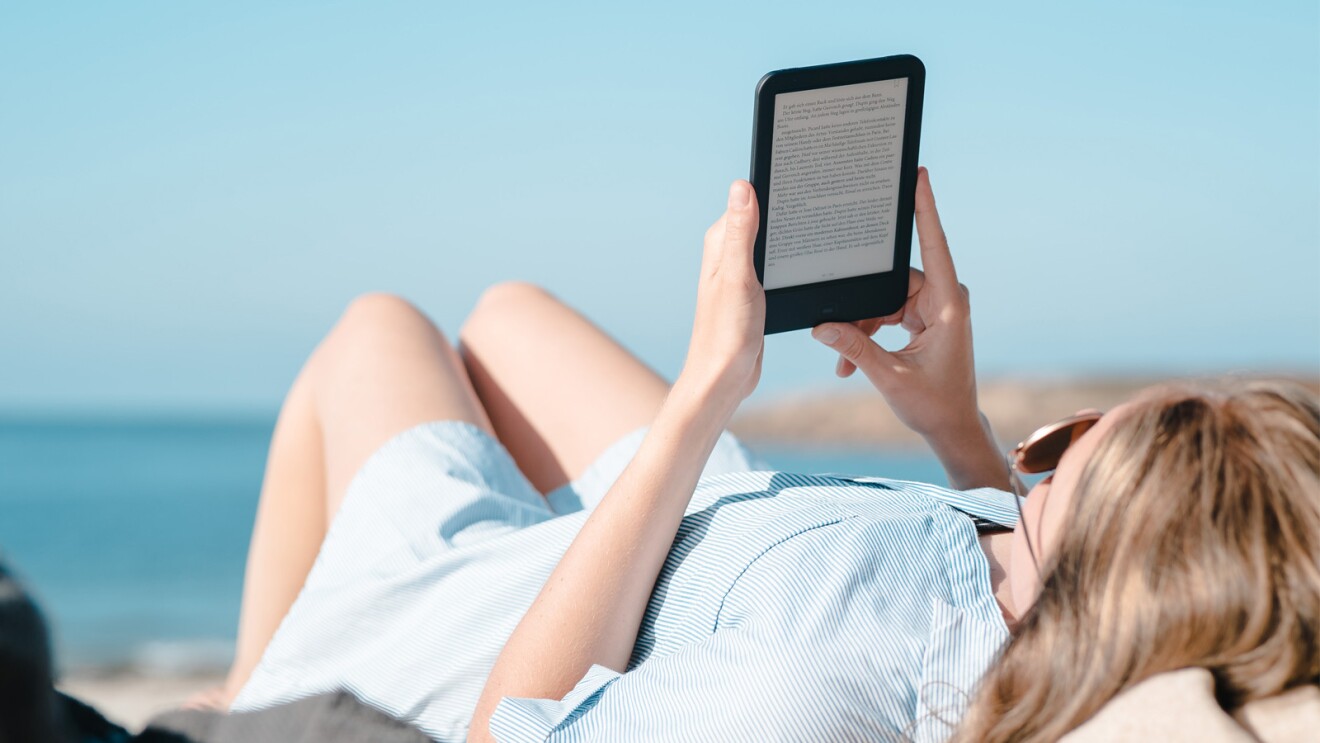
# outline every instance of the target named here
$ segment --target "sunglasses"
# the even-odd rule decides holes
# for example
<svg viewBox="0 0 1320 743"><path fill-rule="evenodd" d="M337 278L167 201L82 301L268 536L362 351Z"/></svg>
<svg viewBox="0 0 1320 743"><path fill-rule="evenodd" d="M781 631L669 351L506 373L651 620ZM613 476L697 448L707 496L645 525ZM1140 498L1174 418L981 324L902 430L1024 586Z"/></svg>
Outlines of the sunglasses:
<svg viewBox="0 0 1320 743"><path fill-rule="evenodd" d="M1008 455L1009 468L1013 473L1038 474L1054 470L1068 448L1099 422L1103 414L1098 411L1073 416L1040 428L1016 446Z"/></svg>
<svg viewBox="0 0 1320 743"><path fill-rule="evenodd" d="M1090 412L1072 416L1040 428L1017 445L1007 456L1011 485L1016 496L1013 500L1018 509L1019 523L1024 519L1021 506L1021 498L1025 498L1027 489L1019 474L1042 474L1056 469L1066 450L1099 422L1103 414L1099 412ZM1039 573L1039 563L1028 532L1024 531L1029 554Z"/></svg>

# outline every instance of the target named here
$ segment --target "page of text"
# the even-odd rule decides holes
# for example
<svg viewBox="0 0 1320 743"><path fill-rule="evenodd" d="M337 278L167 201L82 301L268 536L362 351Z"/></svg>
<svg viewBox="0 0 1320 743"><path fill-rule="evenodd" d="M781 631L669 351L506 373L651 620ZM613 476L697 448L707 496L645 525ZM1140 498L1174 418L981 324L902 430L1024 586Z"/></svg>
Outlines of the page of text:
<svg viewBox="0 0 1320 743"><path fill-rule="evenodd" d="M776 94L772 144L764 287L772 289L889 271L893 269L895 220L906 105L907 78Z"/></svg>

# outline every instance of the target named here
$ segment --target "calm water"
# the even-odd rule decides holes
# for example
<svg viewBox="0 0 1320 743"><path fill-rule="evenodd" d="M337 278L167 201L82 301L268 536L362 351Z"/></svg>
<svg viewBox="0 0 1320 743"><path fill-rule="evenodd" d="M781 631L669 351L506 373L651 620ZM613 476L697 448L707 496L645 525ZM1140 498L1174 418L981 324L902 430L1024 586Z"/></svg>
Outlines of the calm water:
<svg viewBox="0 0 1320 743"><path fill-rule="evenodd" d="M0 552L36 594L53 626L59 658L65 668L131 666L159 673L223 667L229 661L237 619L245 558L270 431L272 418L228 421L149 420L131 421L90 420L0 421ZM944 482L939 466L931 456L760 447L757 452L774 467L790 471L871 474Z"/></svg>

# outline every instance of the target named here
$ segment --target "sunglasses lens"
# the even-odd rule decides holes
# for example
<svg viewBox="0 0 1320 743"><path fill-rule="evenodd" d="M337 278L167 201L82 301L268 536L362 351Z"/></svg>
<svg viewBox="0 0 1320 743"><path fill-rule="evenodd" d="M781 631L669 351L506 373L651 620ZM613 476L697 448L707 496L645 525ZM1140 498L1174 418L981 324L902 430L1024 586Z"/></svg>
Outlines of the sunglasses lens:
<svg viewBox="0 0 1320 743"><path fill-rule="evenodd" d="M1045 472L1056 468L1060 460L1067 448L1098 422L1098 417L1074 421L1043 432L1023 447L1019 455L1018 469L1023 473L1032 474Z"/></svg>

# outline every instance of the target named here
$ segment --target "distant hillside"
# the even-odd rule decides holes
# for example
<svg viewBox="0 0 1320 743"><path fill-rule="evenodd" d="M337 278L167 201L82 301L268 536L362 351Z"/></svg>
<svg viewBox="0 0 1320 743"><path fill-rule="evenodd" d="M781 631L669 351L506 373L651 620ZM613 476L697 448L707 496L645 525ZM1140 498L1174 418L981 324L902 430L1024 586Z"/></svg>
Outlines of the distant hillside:
<svg viewBox="0 0 1320 743"><path fill-rule="evenodd" d="M918 447L924 443L899 422L878 392L868 391L849 393L819 393L788 397L747 408L735 418L732 429L745 440L782 443L849 444L878 444ZM1041 425L1087 408L1108 410L1143 388L1170 379L1147 377L1052 380L1002 379L981 381L978 391L981 409L989 419L1000 441L1006 443L1019 441ZM1287 377L1320 395L1320 376L1305 378Z"/></svg>

